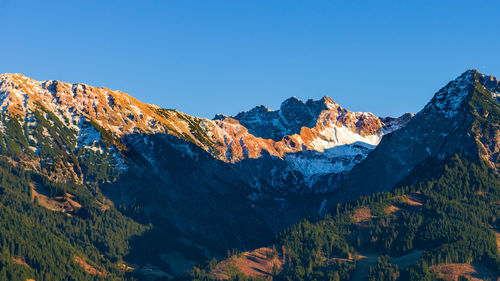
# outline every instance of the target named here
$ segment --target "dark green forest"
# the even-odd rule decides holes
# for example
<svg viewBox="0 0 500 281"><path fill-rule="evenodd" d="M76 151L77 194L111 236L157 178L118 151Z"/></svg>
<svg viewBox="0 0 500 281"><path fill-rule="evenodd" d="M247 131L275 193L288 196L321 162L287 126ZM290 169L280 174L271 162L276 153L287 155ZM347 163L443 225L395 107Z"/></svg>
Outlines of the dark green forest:
<svg viewBox="0 0 500 281"><path fill-rule="evenodd" d="M44 280L121 280L125 278L123 273L116 265L129 251L128 239L145 232L148 227L141 225L122 215L113 207L103 211L95 200L103 195L95 194L84 186L74 186L66 184L51 184L51 181L39 175L14 167L4 158L0 158L0 222L1 226L0 231L0 280L24 280L29 279ZM73 213L53 212L32 202L30 186L34 183L43 185L45 189L57 194L62 190L75 194L77 200L84 206ZM80 257L103 274L94 276L85 272L75 261L75 257ZM13 262L22 260L24 264Z"/></svg>

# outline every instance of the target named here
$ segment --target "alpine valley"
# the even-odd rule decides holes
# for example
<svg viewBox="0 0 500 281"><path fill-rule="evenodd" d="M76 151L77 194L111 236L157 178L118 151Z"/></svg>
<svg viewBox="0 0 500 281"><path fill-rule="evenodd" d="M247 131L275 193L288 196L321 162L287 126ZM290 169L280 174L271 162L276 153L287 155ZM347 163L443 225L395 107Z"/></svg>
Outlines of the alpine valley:
<svg viewBox="0 0 500 281"><path fill-rule="evenodd" d="M368 112L351 112L328 97L304 102L294 97L285 100L277 111L261 105L233 116L217 115L212 119L194 117L178 111L144 103L123 92L81 84L56 81L38 81L19 74L0 74L0 280L366 280L496 280L500 274L500 84L497 78L484 75L475 70L468 70L437 92L429 103L417 114L407 113L398 117L380 117Z"/></svg>

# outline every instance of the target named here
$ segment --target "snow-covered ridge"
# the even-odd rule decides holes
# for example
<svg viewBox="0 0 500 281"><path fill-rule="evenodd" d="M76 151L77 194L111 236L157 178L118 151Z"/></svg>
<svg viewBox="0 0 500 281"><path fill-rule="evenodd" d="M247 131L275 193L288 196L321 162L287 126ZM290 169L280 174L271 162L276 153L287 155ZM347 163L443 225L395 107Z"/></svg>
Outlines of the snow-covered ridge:
<svg viewBox="0 0 500 281"><path fill-rule="evenodd" d="M279 110L271 110L264 106L258 106L248 111L244 111L233 117L218 115L214 119L223 120L227 118L236 119L250 131L253 135L268 139L272 139L279 142L298 135L300 144L306 146L307 150L322 151L336 146L361 142L371 145L378 145L383 135L398 129L406 124L412 116L407 114L399 118L380 118L369 112L352 112L335 103L330 97L325 96L318 101L310 99L305 103L294 96L284 101Z"/></svg>
<svg viewBox="0 0 500 281"><path fill-rule="evenodd" d="M114 137L119 138L131 134L170 134L193 143L219 159L228 162L235 162L249 158L260 158L263 152L282 158L287 154L308 150L322 152L337 146L360 142L375 146L384 135L399 127L390 125L398 123L402 126L406 122L402 119L383 120L368 112L351 112L341 107L329 97L325 97L318 101L310 100L305 103L295 98L286 99L279 111L271 111L264 107L256 108L235 118L220 116L214 120L194 117L175 110L165 110L153 105L143 103L123 92L77 83L67 83L54 80L44 81L37 81L19 74L2 74L0 78L0 101L3 114L24 116L37 106L41 106L53 113L67 126L76 130L80 144L85 146L100 140L98 131L92 130L80 120L87 120L93 124L111 132ZM259 123L271 128L280 137L274 138L263 137L256 133L254 129Z"/></svg>
<svg viewBox="0 0 500 281"><path fill-rule="evenodd" d="M464 101L472 92L475 86L476 82L478 82L482 85L491 93L493 98L499 100L500 94L500 83L496 77L483 75L474 69L469 69L454 80L450 82L444 87L436 93L432 100L427 104L421 112L425 113L429 111L435 111L447 118L453 118L459 111Z"/></svg>
<svg viewBox="0 0 500 281"><path fill-rule="evenodd" d="M457 112L466 96L469 94L469 90L475 79L475 71L470 70L467 71L456 79L452 81L445 87L438 92L435 96L433 100L435 101L429 104L436 107L444 116L448 118L452 118Z"/></svg>
<svg viewBox="0 0 500 281"><path fill-rule="evenodd" d="M2 106L10 111L18 111L19 114L23 115L38 102L52 112L68 125L78 130L78 124L81 116L85 116L119 136L133 132L137 129L147 129L153 132L163 132L162 128L146 124L145 116L151 109L145 104L137 101L126 94L119 91L113 91L103 87L99 88L79 83L67 83L54 80L42 81L37 81L19 74L1 74L0 79L0 91L8 99L3 101Z"/></svg>
<svg viewBox="0 0 500 281"><path fill-rule="evenodd" d="M262 105L254 108L248 111L241 112L232 118L237 120L248 129L250 133L260 137L273 139L277 141L288 135L299 134L303 127L312 128L322 123L329 123L337 128L344 127L348 128L354 133L364 137L391 132L399 127L394 125L399 122L402 126L407 118L402 119L396 118L380 118L369 112L352 112L342 107L327 96L319 100L310 99L304 102L294 96L284 101L279 109L274 111ZM223 119L228 117L223 115L216 115L215 119ZM337 119L336 124L332 124L333 117Z"/></svg>

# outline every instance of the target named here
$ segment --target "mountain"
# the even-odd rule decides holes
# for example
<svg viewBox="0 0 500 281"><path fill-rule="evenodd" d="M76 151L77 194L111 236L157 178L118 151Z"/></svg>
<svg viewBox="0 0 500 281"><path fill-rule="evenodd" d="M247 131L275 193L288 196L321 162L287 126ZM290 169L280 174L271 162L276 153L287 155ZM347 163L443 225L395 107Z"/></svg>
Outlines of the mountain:
<svg viewBox="0 0 500 281"><path fill-rule="evenodd" d="M390 190L395 184L406 176L420 163L430 157L444 158L455 153L459 153L485 161L498 172L500 161L499 155L500 149L500 107L498 101L499 82L495 77L482 75L476 70L468 70L457 78L449 83L435 94L431 101L402 128L386 136L377 147L367 157L364 161L350 172L344 186L344 190L356 190L365 193Z"/></svg>
<svg viewBox="0 0 500 281"><path fill-rule="evenodd" d="M282 103L279 110L273 111L264 106L259 106L245 112L242 112L231 118L238 120L244 126L248 128L249 132L256 136L277 141L281 140L286 136L297 134L302 135L322 136L323 141L331 142L330 127L346 127L345 132L335 132L335 144L339 144L352 143L352 138L359 140L364 140L358 137L367 138L363 141L373 145L377 144L379 140L377 136L387 133L390 126L394 130L393 126L400 126L404 125L404 121L393 119L381 119L370 113L364 112L351 112L341 107L330 98L326 96L317 101L311 99L304 103L296 97L289 98ZM326 149L333 144L326 144L326 147L320 146L321 140L317 139L314 141L318 146L309 145L306 137L304 136L304 141L308 148ZM302 127L311 128L312 133L302 133ZM222 115L217 115L215 119L221 119ZM358 135L354 136L351 132ZM323 123L323 127L319 125Z"/></svg>
<svg viewBox="0 0 500 281"><path fill-rule="evenodd" d="M191 276L193 280L218 279L233 280L267 278L277 280L497 280L500 275L500 219L500 177L499 173L500 131L500 115L499 84L496 78L484 75L475 70L468 70L437 92L429 103L404 126L384 136L378 146L348 172L339 187L324 194L321 206L326 215L318 218L305 219L281 232L272 243L259 245L256 250L242 252L235 251L228 258L195 267Z"/></svg>
<svg viewBox="0 0 500 281"><path fill-rule="evenodd" d="M402 127L411 119L412 115L408 113L398 118L380 118L368 112L352 112L340 106L330 98L325 96L320 101L309 100L305 103L294 97L288 99L283 102L279 110L272 111L263 106L259 106L231 117L216 115L215 120L225 120L234 119L247 128L250 133L255 136L275 141L273 147L284 147L277 151L284 151L283 155L277 155L285 162L273 163L273 173L266 174L266 178L273 178L274 184L259 181L259 185L278 186L287 190L305 186L316 191L324 191L323 182L332 182L331 177L320 178L333 173L337 175L350 170L353 166L363 160L366 155L380 142L382 136ZM278 181L282 178L295 178L294 182ZM270 169L266 167L257 173L261 175Z"/></svg>
<svg viewBox="0 0 500 281"><path fill-rule="evenodd" d="M249 248L272 238L274 234L302 217L317 213L320 207L317 202L322 194L336 188L336 183L356 164L363 160L384 135L402 126L410 119L411 114L398 118L379 118L370 113L358 113L345 110L326 96L318 101L310 100L304 103L295 98L285 101L279 110L267 117L263 115L260 123L247 124L245 120L251 118L247 112L234 117L218 117L213 120L193 117L181 112L143 103L122 92L83 84L54 81L37 81L19 74L2 74L0 78L0 91L2 114L0 134L0 154L13 166L38 176L28 181L31 200L42 206L84 220L86 213L112 209L143 225L155 225L147 233L134 240L130 247L127 259L142 264L162 264L161 255L181 255L187 264L205 257L224 253L226 249L236 247ZM274 139L256 130L277 122L287 130L283 136ZM144 244L148 244L155 240L155 248L144 252ZM293 116L302 114L304 118L295 123Z"/></svg>
<svg viewBox="0 0 500 281"><path fill-rule="evenodd" d="M247 250L276 243L275 235L306 218L314 218L353 207L336 204L356 200L361 196L399 188L405 192L405 186L413 186L412 192L423 192L419 186L436 180L449 172L445 166L455 162L457 171L446 176L448 193L449 178L465 169L479 170L468 183L483 183L493 195L499 164L499 84L498 79L469 70L440 90L417 115L407 114L397 118L379 117L367 112L350 112L328 97L304 102L293 97L284 101L277 111L262 106L231 116L217 115L213 120L191 116L178 111L144 103L122 92L84 84L55 81L37 81L19 74L0 74L1 121L0 129L0 224L12 226L1 228L0 276L61 280L68 276L76 280L139 278L146 276L182 276L196 263L207 258L224 256L229 249ZM335 239L348 242L337 247L351 247L353 237L335 234ZM50 244L53 255L43 260L40 245ZM494 226L496 214L494 210L483 217ZM455 155L466 164L464 168L453 159ZM379 198L359 200L359 206ZM487 203L496 198L485 193ZM467 185L464 197L472 198ZM15 233L23 233L22 244ZM297 259L310 258L297 253ZM338 253L354 253L344 249Z"/></svg>
<svg viewBox="0 0 500 281"><path fill-rule="evenodd" d="M123 137L138 134L167 134L196 145L214 157L225 162L233 163L246 159L256 159L264 154L282 158L286 155L303 151L317 151L322 152L333 147L361 142L372 146L377 144L383 135L403 125L408 119L406 115L402 118L396 119L389 118L381 119L370 113L357 113L346 110L327 97L317 101L310 100L304 103L295 98L291 98L282 103L280 111L261 112L261 106L239 114L233 118L219 116L213 120L193 117L175 110L163 109L153 105L143 103L122 92L77 83L73 84L57 81L37 81L19 74L4 74L0 76L1 105L4 118L16 118L25 130L24 134L30 135L32 129L38 126L38 115L46 111L55 116L49 118L57 118L76 140L65 148L72 151L76 148L89 147L98 148L92 144L108 141L117 151L125 149L120 142ZM84 180L77 168L65 167L80 180ZM272 136L262 131L262 127L284 133ZM37 150L36 139L25 148L33 151ZM115 157L120 162L120 154ZM105 135L106 139L98 134Z"/></svg>
<svg viewBox="0 0 500 281"><path fill-rule="evenodd" d="M77 83L73 84L57 81L37 81L19 74L5 74L0 76L0 84L3 125L13 127L13 132L1 131L8 137L3 142L14 139L13 149L23 151L23 157L17 157L15 161L62 181L92 182L111 180L129 168L124 155L128 149L123 142L128 140L128 146L137 142L137 135L147 138L152 135L172 136L173 144L181 153L190 154L193 146L200 148L216 159L242 167L238 172L244 174L248 167L256 162L243 160L267 158L266 165L257 164L255 168L260 170L257 176L250 174L243 180L251 184L256 190L266 189L286 191L290 189L325 192L324 182L334 182L358 163L377 145L383 136L405 125L411 117L410 113L398 118L379 118L370 113L350 111L341 107L327 96L318 101L310 100L304 103L296 98L291 98L283 102L281 109L273 112L260 106L232 117L217 116L214 120L193 117L176 110L170 110L143 103L124 93ZM105 174L96 170L94 165L87 163L89 158L99 158L107 168ZM49 153L42 148L54 146L54 140L59 150L56 157L53 150ZM151 157L149 149L142 149L143 158L147 161ZM275 169L267 169L271 164ZM16 138L24 135L28 138Z"/></svg>

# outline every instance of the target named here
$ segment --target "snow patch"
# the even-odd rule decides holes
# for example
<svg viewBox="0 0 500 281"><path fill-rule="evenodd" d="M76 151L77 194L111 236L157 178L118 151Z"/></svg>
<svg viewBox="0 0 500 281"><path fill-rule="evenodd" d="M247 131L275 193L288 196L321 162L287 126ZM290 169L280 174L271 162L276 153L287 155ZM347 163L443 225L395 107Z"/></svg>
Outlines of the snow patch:
<svg viewBox="0 0 500 281"><path fill-rule="evenodd" d="M469 93L469 89L475 81L475 71L469 70L453 81L452 81L446 86L437 93L431 102L423 109L426 110L436 109L446 118L451 118L455 116L458 112L462 103Z"/></svg>
<svg viewBox="0 0 500 281"><path fill-rule="evenodd" d="M81 146L89 148L94 147L99 143L102 139L101 133L93 127L90 123L84 122L82 122L77 138L77 148L81 147Z"/></svg>
<svg viewBox="0 0 500 281"><path fill-rule="evenodd" d="M342 145L333 147L322 152L312 151L307 151L285 155L284 159L287 163L289 171L293 171L298 172L303 175L308 186L311 187L319 176L336 173L335 174L346 172L350 170L358 163L362 161L375 146L361 142L357 142L353 144Z"/></svg>
<svg viewBox="0 0 500 281"><path fill-rule="evenodd" d="M382 135L377 134L364 137L360 135L345 127L327 127L320 132L321 137L314 139L311 143L314 150L321 152L334 147L341 145L352 144L352 143L361 142L371 145L376 145L381 141Z"/></svg>

